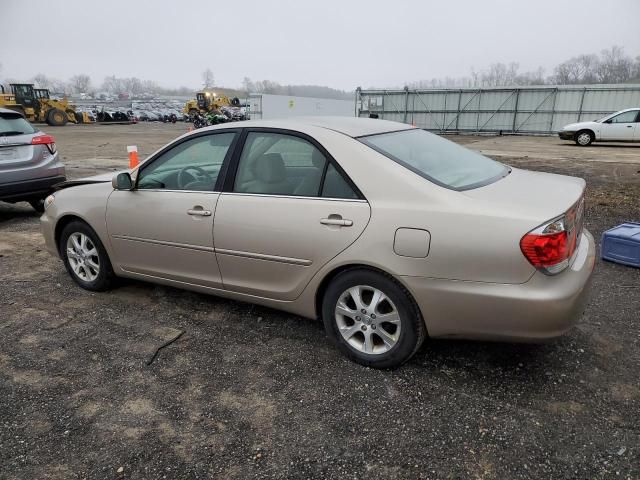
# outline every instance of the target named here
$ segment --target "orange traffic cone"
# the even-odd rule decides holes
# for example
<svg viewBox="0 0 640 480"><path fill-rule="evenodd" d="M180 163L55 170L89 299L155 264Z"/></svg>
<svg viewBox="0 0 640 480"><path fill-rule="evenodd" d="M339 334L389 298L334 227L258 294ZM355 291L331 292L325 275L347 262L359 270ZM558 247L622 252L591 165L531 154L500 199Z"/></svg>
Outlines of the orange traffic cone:
<svg viewBox="0 0 640 480"><path fill-rule="evenodd" d="M129 168L132 169L138 166L139 164L139 160L138 155L137 146L127 146L127 148L129 159Z"/></svg>

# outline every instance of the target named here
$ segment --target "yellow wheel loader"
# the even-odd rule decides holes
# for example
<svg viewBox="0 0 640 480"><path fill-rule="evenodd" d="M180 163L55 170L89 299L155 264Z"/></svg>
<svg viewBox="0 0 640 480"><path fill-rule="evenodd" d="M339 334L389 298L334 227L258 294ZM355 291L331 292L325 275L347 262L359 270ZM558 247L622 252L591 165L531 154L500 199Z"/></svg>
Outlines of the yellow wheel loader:
<svg viewBox="0 0 640 480"><path fill-rule="evenodd" d="M18 111L24 115L30 122L45 122L52 126L64 126L67 122L78 123L89 122L86 114L76 114L75 106L70 104L66 98L62 100L57 100L51 99L48 89L34 89L32 84L10 84L11 88L11 94L6 94L3 87L0 97L0 106Z"/></svg>
<svg viewBox="0 0 640 480"><path fill-rule="evenodd" d="M189 100L185 105L182 112L192 117L199 113L203 114L212 113L217 113L222 106L239 106L240 102L238 98L235 97L232 99L224 95L219 95L211 91L201 91L196 93L196 99Z"/></svg>

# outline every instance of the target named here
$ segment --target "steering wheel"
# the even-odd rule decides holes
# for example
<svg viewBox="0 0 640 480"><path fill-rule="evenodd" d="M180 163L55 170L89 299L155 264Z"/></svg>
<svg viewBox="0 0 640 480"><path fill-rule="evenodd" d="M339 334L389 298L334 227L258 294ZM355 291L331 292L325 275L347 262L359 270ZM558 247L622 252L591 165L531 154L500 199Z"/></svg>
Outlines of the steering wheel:
<svg viewBox="0 0 640 480"><path fill-rule="evenodd" d="M205 182L209 183L213 185L213 178L205 171L201 167L195 166L188 166L183 168L178 172L177 179L177 184L180 189L185 189L188 184L195 182ZM190 170L197 172L200 176L199 178L192 174L188 172ZM188 176L191 179L187 179Z"/></svg>

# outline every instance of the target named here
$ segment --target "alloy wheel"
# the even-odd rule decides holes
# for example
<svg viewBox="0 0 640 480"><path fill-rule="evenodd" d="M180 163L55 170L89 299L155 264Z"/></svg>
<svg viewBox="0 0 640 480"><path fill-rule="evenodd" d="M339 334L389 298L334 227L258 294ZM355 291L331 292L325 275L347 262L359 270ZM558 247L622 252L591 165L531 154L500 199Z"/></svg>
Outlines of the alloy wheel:
<svg viewBox="0 0 640 480"><path fill-rule="evenodd" d="M96 247L91 240L86 234L79 232L75 232L70 235L67 240L66 251L69 263L75 275L80 279L86 282L92 282L97 278L100 272L100 261Z"/></svg>
<svg viewBox="0 0 640 480"><path fill-rule="evenodd" d="M387 352L395 346L400 338L401 326L401 319L398 309L384 292L374 287L363 285L358 285L345 290L338 299L335 309L335 319L339 332L348 344L357 351L367 354L382 354Z"/></svg>
<svg viewBox="0 0 640 480"><path fill-rule="evenodd" d="M581 133L578 137L577 140L580 145L584 146L588 145L591 141L591 136L589 133L583 132L585 133Z"/></svg>

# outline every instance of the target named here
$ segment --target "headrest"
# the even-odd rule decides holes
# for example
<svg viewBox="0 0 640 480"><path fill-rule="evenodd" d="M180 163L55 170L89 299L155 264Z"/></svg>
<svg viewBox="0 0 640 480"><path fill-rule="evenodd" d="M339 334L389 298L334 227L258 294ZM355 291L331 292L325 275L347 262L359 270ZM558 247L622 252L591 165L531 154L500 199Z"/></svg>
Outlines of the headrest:
<svg viewBox="0 0 640 480"><path fill-rule="evenodd" d="M276 153L269 153L261 156L255 164L254 172L257 179L266 183L278 183L286 180L286 172L284 162L280 154Z"/></svg>

